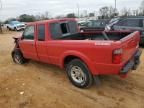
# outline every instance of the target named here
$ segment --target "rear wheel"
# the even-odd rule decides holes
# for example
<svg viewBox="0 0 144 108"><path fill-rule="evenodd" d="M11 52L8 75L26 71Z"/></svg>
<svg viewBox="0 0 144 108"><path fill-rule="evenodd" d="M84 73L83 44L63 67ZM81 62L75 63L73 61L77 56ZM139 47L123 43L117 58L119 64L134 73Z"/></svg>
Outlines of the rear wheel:
<svg viewBox="0 0 144 108"><path fill-rule="evenodd" d="M66 70L69 78L73 85L75 85L77 87L82 88L86 88L92 85L93 80L92 75L91 75L89 70L85 63L82 61L78 59L76 59L72 60L66 67Z"/></svg>
<svg viewBox="0 0 144 108"><path fill-rule="evenodd" d="M28 62L28 60L24 58L20 50L14 50L12 53L12 57L14 62L18 64L23 64Z"/></svg>

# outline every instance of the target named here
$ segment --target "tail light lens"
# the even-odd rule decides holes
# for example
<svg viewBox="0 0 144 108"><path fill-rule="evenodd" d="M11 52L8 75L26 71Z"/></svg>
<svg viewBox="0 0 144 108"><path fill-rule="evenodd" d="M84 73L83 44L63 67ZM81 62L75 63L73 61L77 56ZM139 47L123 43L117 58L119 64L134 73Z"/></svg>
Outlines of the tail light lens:
<svg viewBox="0 0 144 108"><path fill-rule="evenodd" d="M122 56L123 50L121 49L117 49L113 51L113 58L112 62L115 64L120 64L122 61Z"/></svg>

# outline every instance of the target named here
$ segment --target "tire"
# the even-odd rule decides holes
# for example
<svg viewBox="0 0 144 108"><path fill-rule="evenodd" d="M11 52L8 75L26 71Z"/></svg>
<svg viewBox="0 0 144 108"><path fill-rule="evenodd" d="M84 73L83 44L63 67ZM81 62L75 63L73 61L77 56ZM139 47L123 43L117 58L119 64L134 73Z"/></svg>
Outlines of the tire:
<svg viewBox="0 0 144 108"><path fill-rule="evenodd" d="M23 57L23 55L20 50L14 50L12 53L12 58L15 63L20 64L24 64L28 62L28 60Z"/></svg>
<svg viewBox="0 0 144 108"><path fill-rule="evenodd" d="M78 59L72 59L74 60L70 61L66 67L67 74L69 79L73 85L79 88L87 88L91 86L93 82L93 78L91 74L90 73L89 69L88 68L84 62Z"/></svg>
<svg viewBox="0 0 144 108"><path fill-rule="evenodd" d="M8 27L6 28L10 31L12 30Z"/></svg>
<svg viewBox="0 0 144 108"><path fill-rule="evenodd" d="M16 27L15 26L14 31L18 31Z"/></svg>

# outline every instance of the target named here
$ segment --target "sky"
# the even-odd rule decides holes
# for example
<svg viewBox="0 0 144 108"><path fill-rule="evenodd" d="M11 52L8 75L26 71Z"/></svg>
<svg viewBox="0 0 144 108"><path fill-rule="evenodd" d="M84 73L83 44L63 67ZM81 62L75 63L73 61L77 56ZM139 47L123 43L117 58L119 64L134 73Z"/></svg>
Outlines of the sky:
<svg viewBox="0 0 144 108"><path fill-rule="evenodd" d="M61 15L69 13L79 13L77 12L78 8L78 3L80 8L80 13L81 13L85 10L87 10L89 12L98 12L99 8L103 7L104 6L113 6L114 8L115 0L1 0L0 1L2 1L2 9L0 9L0 20L5 21L7 18L16 17L22 14L29 14L33 15L45 13L46 11L50 12L50 15L53 16ZM129 8L132 10L134 10L141 6L140 5L142 1L143 0L117 0L117 8L118 10L122 10L124 8Z"/></svg>

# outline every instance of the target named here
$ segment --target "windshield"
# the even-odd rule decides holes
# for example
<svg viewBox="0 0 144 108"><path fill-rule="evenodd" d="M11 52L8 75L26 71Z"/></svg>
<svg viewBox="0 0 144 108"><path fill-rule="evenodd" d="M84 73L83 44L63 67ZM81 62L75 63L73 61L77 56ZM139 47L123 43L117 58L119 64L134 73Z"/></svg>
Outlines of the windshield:
<svg viewBox="0 0 144 108"><path fill-rule="evenodd" d="M12 21L11 24L20 24L20 22L18 21Z"/></svg>

